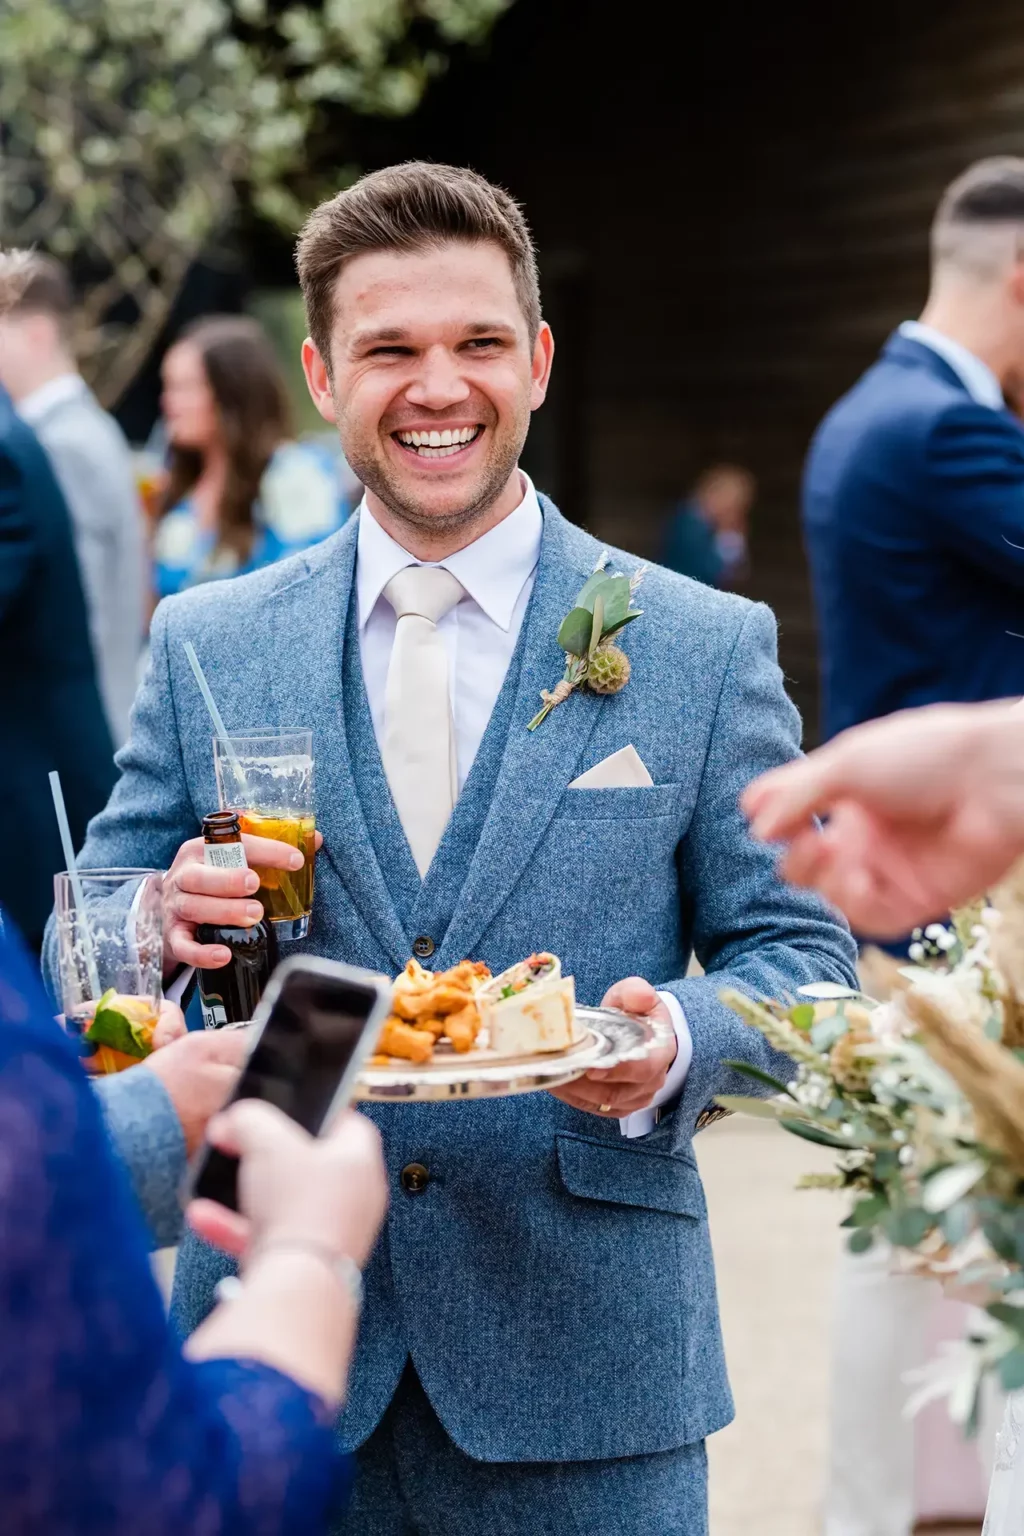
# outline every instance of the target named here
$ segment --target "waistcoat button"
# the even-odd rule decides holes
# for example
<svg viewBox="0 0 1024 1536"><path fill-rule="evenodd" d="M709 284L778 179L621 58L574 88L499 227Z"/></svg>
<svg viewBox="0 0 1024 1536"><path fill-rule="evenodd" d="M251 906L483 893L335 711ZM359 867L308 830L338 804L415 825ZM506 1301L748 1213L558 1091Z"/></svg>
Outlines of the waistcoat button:
<svg viewBox="0 0 1024 1536"><path fill-rule="evenodd" d="M420 959L428 959L434 954L436 946L433 940L429 936L421 935L415 939L412 947L415 956Z"/></svg>
<svg viewBox="0 0 1024 1536"><path fill-rule="evenodd" d="M408 1194L418 1194L423 1192L429 1183L430 1175L428 1170L424 1165L417 1163L411 1163L402 1169L399 1176L402 1187Z"/></svg>

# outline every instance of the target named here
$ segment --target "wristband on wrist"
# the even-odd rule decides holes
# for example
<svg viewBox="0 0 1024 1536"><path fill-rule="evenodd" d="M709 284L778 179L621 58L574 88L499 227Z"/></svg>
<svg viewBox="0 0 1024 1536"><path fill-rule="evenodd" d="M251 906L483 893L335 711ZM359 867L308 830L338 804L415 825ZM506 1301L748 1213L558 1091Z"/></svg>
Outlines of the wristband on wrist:
<svg viewBox="0 0 1024 1536"><path fill-rule="evenodd" d="M248 1266L264 1255L276 1252L296 1252L314 1256L325 1264L348 1295L358 1312L362 1306L364 1289L361 1271L351 1256L338 1253L327 1245L310 1240L282 1238L278 1241L271 1241L259 1246L249 1255ZM244 1289L243 1279L238 1276L228 1276L219 1282L215 1289L217 1300L223 1302L236 1299Z"/></svg>

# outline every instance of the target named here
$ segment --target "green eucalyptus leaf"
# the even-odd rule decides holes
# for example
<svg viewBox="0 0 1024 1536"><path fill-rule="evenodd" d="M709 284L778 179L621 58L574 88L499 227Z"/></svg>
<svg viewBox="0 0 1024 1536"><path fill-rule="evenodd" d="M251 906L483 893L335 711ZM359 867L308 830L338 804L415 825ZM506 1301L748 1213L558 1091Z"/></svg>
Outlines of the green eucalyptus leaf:
<svg viewBox="0 0 1024 1536"><path fill-rule="evenodd" d="M870 1250L874 1244L874 1233L868 1228L858 1228L851 1232L847 1245L848 1251L854 1254L862 1254Z"/></svg>
<svg viewBox="0 0 1024 1536"><path fill-rule="evenodd" d="M1005 1391L1014 1392L1024 1387L1024 1347L1016 1347L999 1359L998 1370L1000 1381Z"/></svg>
<svg viewBox="0 0 1024 1536"><path fill-rule="evenodd" d="M562 650L574 656L586 656L589 646L592 624L592 616L590 610L576 606L563 621L558 632L557 643Z"/></svg>
<svg viewBox="0 0 1024 1536"><path fill-rule="evenodd" d="M887 1237L895 1247L914 1248L919 1244L935 1224L933 1216L928 1212L918 1207L909 1207L891 1211L882 1224Z"/></svg>
<svg viewBox="0 0 1024 1536"><path fill-rule="evenodd" d="M1005 1302L998 1302L988 1305L985 1309L987 1314L1019 1334L1024 1336L1024 1308Z"/></svg>
<svg viewBox="0 0 1024 1536"><path fill-rule="evenodd" d="M872 1227L876 1225L889 1208L887 1200L881 1194L873 1194L858 1200L847 1218L841 1225L850 1228Z"/></svg>
<svg viewBox="0 0 1024 1536"><path fill-rule="evenodd" d="M722 1065L771 1088L777 1093L785 1095L792 1099L794 1097L788 1085L764 1071L746 1062L737 1060L723 1060Z"/></svg>
<svg viewBox="0 0 1024 1536"><path fill-rule="evenodd" d="M852 1142L823 1129L810 1122L794 1120L788 1117L780 1121L784 1129L811 1142L824 1146L847 1151L851 1149Z"/></svg>
<svg viewBox="0 0 1024 1536"><path fill-rule="evenodd" d="M810 1028L810 1040L815 1049L823 1053L828 1053L840 1038L848 1032L848 1024L842 1015L836 1014L818 1021Z"/></svg>
<svg viewBox="0 0 1024 1536"><path fill-rule="evenodd" d="M593 613L595 596L605 588L614 579L605 569L592 574L578 595L576 601L575 606L579 608L585 608L589 613Z"/></svg>
<svg viewBox="0 0 1024 1536"><path fill-rule="evenodd" d="M602 593L598 592L595 596L594 601L593 615L588 650L588 657L593 656L602 637L604 618L604 601Z"/></svg>
<svg viewBox="0 0 1024 1536"><path fill-rule="evenodd" d="M603 634L611 628L618 628L626 618L630 608L631 593L629 579L624 576L615 576L610 578L606 586L600 593L604 608L603 623Z"/></svg>
<svg viewBox="0 0 1024 1536"><path fill-rule="evenodd" d="M642 616L643 610L637 610L631 609L619 623L609 626L605 624L604 634L604 638L609 638L615 634L619 633L627 624Z"/></svg>
<svg viewBox="0 0 1024 1536"><path fill-rule="evenodd" d="M747 1114L757 1118L771 1119L778 1121L784 1117L792 1117L793 1110L791 1101L782 1102L770 1099L737 1095L718 1095L715 1100L716 1104L733 1112Z"/></svg>

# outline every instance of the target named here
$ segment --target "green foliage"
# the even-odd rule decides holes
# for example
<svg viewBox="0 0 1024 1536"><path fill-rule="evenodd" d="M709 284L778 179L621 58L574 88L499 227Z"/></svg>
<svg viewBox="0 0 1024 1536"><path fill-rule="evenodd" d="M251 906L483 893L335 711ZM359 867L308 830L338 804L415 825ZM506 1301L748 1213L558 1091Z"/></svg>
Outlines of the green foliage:
<svg viewBox="0 0 1024 1536"><path fill-rule="evenodd" d="M78 321L101 393L111 399L126 385L161 327L191 261L229 225L240 199L277 225L294 230L312 202L339 189L355 174L344 167L325 182L309 173L310 147L333 103L361 112L400 114L413 110L453 44L479 41L512 0L332 0L288 5L257 0L5 0L0 10L0 117L5 129L0 191L0 238L7 246L41 246L93 275ZM138 309L138 321L114 331L106 322L112 306L127 299Z"/></svg>

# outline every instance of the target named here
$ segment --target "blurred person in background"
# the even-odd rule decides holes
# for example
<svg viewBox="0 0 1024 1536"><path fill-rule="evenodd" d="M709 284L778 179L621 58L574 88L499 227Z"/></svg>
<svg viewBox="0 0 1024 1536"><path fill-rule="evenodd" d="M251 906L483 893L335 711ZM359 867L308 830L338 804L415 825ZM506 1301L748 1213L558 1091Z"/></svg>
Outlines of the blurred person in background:
<svg viewBox="0 0 1024 1536"><path fill-rule="evenodd" d="M292 442L290 412L284 381L270 342L259 324L249 317L225 316L202 319L189 327L167 353L163 365L162 413L168 446L168 473L153 550L155 592L160 599L207 580L247 573L272 564L325 538L345 522L351 504L343 489L336 456L319 444Z"/></svg>
<svg viewBox="0 0 1024 1536"><path fill-rule="evenodd" d="M998 158L977 162L946 190L932 225L932 284L921 320L905 322L887 342L880 358L826 417L813 440L805 472L803 516L820 632L824 736L904 708L927 703L984 701L1024 693L1024 641L1021 637L1024 590L1024 429L1004 403L1004 392L1017 399L1024 376L1024 159ZM905 1536L914 1519L912 1432L902 1417L902 1372L919 1362L932 1283L889 1276L884 1258L843 1258L836 1340L832 1471L826 1528L828 1536ZM920 1459L939 1470L944 1456ZM890 946L905 954L908 935Z"/></svg>
<svg viewBox="0 0 1024 1536"><path fill-rule="evenodd" d="M243 1101L218 1116L209 1129L216 1146L240 1156L240 1216L208 1201L194 1201L189 1214L198 1232L242 1256L242 1280L183 1348L163 1312L137 1207L104 1133L100 1109L71 1043L49 1014L31 963L10 932L0 935L0 1401L0 1498L5 1536L180 1536L318 1536L338 1512L350 1471L337 1454L333 1420L344 1391L358 1320L359 1274L376 1238L387 1201L378 1135L366 1120L349 1113L323 1139L315 1140L269 1105Z"/></svg>
<svg viewBox="0 0 1024 1536"><path fill-rule="evenodd" d="M145 565L143 525L129 446L114 418L104 411L75 366L72 342L73 293L65 270L50 257L34 253L25 261L23 290L0 320L0 382L12 397L19 415L31 426L48 454L69 510L86 601L100 690L115 747L127 741L129 715L135 692L145 624Z"/></svg>
<svg viewBox="0 0 1024 1536"><path fill-rule="evenodd" d="M729 464L721 464L708 469L697 482L689 498L678 505L667 526L662 560L669 568L710 586L731 589L737 586L748 573L748 540L749 518L756 494L756 480L748 470Z"/></svg>
<svg viewBox="0 0 1024 1536"><path fill-rule="evenodd" d="M0 862L0 901L17 921L32 947L38 951L53 898L53 873L63 868L63 856L46 775L56 768L61 774L73 841L80 847L88 820L105 804L117 776L113 760L113 745L98 686L85 603L69 513L46 452L0 386L0 718L4 723L4 748L0 778L0 838L7 849L27 849L27 856ZM0 313L6 299L15 300L31 270L25 259L0 255Z"/></svg>

